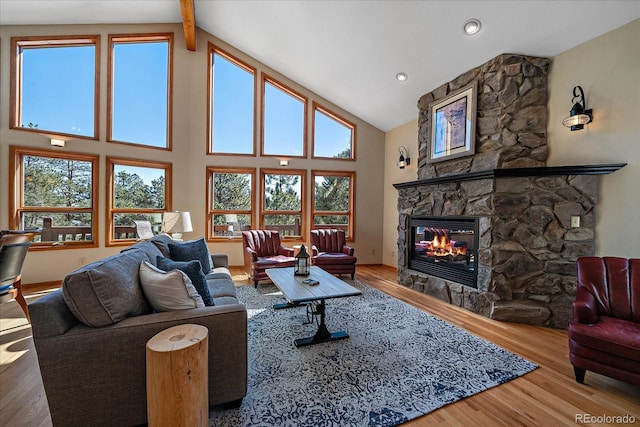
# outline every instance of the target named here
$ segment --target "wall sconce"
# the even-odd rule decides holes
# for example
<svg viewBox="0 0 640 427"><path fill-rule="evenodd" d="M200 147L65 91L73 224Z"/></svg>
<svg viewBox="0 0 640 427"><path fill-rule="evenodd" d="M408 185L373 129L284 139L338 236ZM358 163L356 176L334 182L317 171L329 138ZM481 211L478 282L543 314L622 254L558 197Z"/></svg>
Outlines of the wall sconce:
<svg viewBox="0 0 640 427"><path fill-rule="evenodd" d="M593 121L593 116L592 109L586 109L586 103L583 91L580 85L573 88L573 97L571 101L572 103L577 99L570 111L570 116L564 119L561 123L566 127L570 127L571 131L580 130L584 128L584 125Z"/></svg>
<svg viewBox="0 0 640 427"><path fill-rule="evenodd" d="M399 146L398 150L400 154L398 162L396 163L397 165L400 169L404 169L406 166L410 165L410 159L407 148L403 146Z"/></svg>
<svg viewBox="0 0 640 427"><path fill-rule="evenodd" d="M280 166L287 166L289 165L289 161L287 160L280 160Z"/></svg>
<svg viewBox="0 0 640 427"><path fill-rule="evenodd" d="M51 146L58 147L62 148L65 147L65 141L60 139L51 138L50 141Z"/></svg>

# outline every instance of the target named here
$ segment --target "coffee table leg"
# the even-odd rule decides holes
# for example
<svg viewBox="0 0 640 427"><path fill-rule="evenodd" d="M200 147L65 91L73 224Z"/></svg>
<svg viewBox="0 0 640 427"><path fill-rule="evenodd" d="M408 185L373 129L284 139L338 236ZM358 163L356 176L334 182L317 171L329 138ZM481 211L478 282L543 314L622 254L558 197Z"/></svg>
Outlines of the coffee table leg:
<svg viewBox="0 0 640 427"><path fill-rule="evenodd" d="M325 301L323 298L316 307L316 314L320 315L320 324L317 331L313 337L304 338L295 340L294 343L296 347L301 347L320 343L344 339L350 336L344 331L340 331L332 333L327 329L325 321Z"/></svg>

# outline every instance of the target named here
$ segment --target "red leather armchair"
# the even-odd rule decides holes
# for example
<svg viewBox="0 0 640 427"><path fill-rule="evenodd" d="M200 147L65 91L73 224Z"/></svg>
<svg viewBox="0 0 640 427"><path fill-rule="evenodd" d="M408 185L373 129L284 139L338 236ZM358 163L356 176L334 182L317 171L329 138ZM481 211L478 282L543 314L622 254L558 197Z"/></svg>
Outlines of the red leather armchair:
<svg viewBox="0 0 640 427"><path fill-rule="evenodd" d="M243 236L244 256L244 263L245 271L254 282L254 286L257 288L259 280L269 279L265 271L267 268L292 267L295 265L294 250L283 246L278 232L269 230L249 230L241 232Z"/></svg>
<svg viewBox="0 0 640 427"><path fill-rule="evenodd" d="M568 328L570 360L574 368L576 381L582 384L587 370L595 372L640 386L640 259L631 259L612 257L583 257L578 259L578 285L576 297L573 307L573 319Z"/></svg>
<svg viewBox="0 0 640 427"><path fill-rule="evenodd" d="M354 248L346 245L345 232L342 230L330 229L311 230L312 265L313 264L332 274L350 274L352 279L354 278L357 259L354 255Z"/></svg>

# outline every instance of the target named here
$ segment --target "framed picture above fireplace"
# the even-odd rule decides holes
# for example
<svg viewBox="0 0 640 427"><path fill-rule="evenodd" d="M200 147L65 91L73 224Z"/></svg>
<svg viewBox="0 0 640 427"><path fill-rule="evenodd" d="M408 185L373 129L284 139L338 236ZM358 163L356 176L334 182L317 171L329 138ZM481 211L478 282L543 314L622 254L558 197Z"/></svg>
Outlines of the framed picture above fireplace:
<svg viewBox="0 0 640 427"><path fill-rule="evenodd" d="M427 162L432 163L443 161L474 154L475 150L475 135L477 83L473 83L452 93L445 98L435 101L429 106L431 121L430 139Z"/></svg>

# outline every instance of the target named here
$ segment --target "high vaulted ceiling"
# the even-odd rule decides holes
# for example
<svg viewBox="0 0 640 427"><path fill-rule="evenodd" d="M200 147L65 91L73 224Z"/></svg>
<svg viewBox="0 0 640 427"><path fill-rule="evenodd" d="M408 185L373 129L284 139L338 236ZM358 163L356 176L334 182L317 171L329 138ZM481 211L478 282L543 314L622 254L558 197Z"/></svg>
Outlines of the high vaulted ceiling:
<svg viewBox="0 0 640 427"><path fill-rule="evenodd" d="M342 1L296 0L270 1L194 0L196 26L223 40L335 104L382 130L387 131L417 117L416 102L420 96L502 53L516 53L537 56L551 57L634 20L640 18L640 1L550 1L487 1L347 0ZM180 0L0 0L0 25L41 24L178 23L182 20ZM474 36L463 35L462 26L470 17L482 21L482 30ZM394 77L400 71L408 73L408 80L400 84Z"/></svg>

